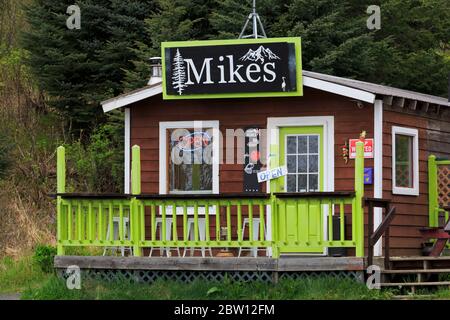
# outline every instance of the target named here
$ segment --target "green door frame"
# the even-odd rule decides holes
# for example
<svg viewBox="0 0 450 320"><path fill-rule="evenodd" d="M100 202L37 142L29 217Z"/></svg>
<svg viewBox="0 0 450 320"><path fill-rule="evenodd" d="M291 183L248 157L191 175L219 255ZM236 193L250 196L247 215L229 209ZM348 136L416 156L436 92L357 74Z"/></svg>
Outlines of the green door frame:
<svg viewBox="0 0 450 320"><path fill-rule="evenodd" d="M324 191L324 155L324 131L323 126L300 126L298 127L284 127L280 128L279 135L279 144L280 148L279 153L279 165L284 167L286 160L286 142L287 136L294 135L319 135L319 191ZM281 176L280 181L277 185L277 189L276 192L284 192L286 189L286 178Z"/></svg>

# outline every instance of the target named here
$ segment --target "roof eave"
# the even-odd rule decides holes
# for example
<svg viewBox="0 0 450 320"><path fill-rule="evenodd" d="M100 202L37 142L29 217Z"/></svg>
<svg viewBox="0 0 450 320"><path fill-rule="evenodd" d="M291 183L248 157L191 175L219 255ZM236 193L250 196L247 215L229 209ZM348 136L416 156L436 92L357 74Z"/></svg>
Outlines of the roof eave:
<svg viewBox="0 0 450 320"><path fill-rule="evenodd" d="M303 82L304 86L328 92L362 101L373 104L376 98L375 94L365 91L348 87L330 82L313 78L307 76L303 76ZM101 102L104 113L126 106L139 101L162 93L162 83L158 83L152 86L145 87L129 93Z"/></svg>

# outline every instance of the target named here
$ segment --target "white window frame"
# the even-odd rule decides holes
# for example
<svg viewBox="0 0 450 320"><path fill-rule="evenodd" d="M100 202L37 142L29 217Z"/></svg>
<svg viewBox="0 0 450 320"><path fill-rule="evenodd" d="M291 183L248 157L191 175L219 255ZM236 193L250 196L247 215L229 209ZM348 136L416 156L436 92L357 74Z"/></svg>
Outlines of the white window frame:
<svg viewBox="0 0 450 320"><path fill-rule="evenodd" d="M392 193L395 194L402 195L419 196L419 158L418 129L409 128L394 126L392 126L392 185ZM395 138L397 134L413 137L413 148L412 152L413 170L413 188L405 187L397 187L396 184L395 162L396 148Z"/></svg>
<svg viewBox="0 0 450 320"><path fill-rule="evenodd" d="M204 128L213 128L213 147L212 170L212 191L182 191L170 192L170 194L219 194L219 160L220 142L219 121L172 121L168 122L160 122L159 125L159 194L168 194L167 189L167 165L166 167L167 159L167 129L178 129L193 128L196 130L201 130Z"/></svg>

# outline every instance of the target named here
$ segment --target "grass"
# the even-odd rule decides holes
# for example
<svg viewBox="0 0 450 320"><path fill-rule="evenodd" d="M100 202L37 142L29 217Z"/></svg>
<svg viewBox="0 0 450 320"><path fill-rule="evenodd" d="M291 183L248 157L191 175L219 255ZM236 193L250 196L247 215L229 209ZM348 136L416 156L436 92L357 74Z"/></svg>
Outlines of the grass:
<svg viewBox="0 0 450 320"><path fill-rule="evenodd" d="M95 281L83 281L81 290L71 290L67 289L64 281L53 276L41 287L27 289L22 295L22 299L47 300L178 300L182 299L191 300L219 299L228 300L254 299L269 300L273 299L288 300L298 299L307 300L316 300L320 299L333 300L339 299L354 300L390 299L392 295L389 291L370 290L363 284L347 279L338 279L330 277L323 277L298 280L282 280L276 285L257 282L247 283L239 283L228 281L218 282L198 281L188 284L172 281L157 281L151 285L131 283L127 281L118 281L110 283Z"/></svg>
<svg viewBox="0 0 450 320"><path fill-rule="evenodd" d="M15 259L8 257L2 258L0 261L0 294L11 293L19 293L25 290L35 288L40 286L48 280L49 280L51 276L45 273L37 266L34 263L30 254L19 259Z"/></svg>

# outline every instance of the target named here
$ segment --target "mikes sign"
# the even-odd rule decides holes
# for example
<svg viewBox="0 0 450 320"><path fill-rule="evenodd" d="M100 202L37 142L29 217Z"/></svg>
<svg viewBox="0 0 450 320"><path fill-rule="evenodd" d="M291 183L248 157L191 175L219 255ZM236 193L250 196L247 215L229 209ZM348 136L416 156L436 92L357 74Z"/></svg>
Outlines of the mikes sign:
<svg viewBox="0 0 450 320"><path fill-rule="evenodd" d="M302 96L302 78L301 51L300 38L275 38L273 39L261 39L197 41L189 42L170 42L162 43L163 76L163 93L164 99L183 99L247 97L289 96Z"/></svg>

